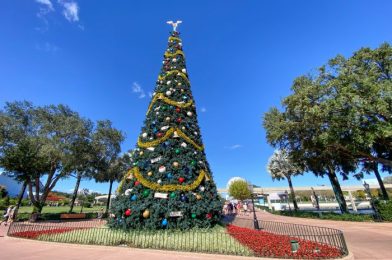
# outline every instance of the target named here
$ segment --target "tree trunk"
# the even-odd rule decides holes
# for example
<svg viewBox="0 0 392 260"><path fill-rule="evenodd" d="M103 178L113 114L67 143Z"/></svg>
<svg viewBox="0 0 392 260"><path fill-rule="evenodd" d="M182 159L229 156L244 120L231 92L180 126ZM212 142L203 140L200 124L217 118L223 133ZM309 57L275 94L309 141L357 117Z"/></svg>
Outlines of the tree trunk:
<svg viewBox="0 0 392 260"><path fill-rule="evenodd" d="M17 204L15 210L16 213L18 211L22 201L27 185L27 180L23 182L23 185L21 189L19 194L18 195L18 199Z"/></svg>
<svg viewBox="0 0 392 260"><path fill-rule="evenodd" d="M384 200L389 200L389 197L387 191L385 187L382 179L379 172L378 167L378 163L376 162L374 162L372 166L373 166L373 170L378 181L382 195Z"/></svg>
<svg viewBox="0 0 392 260"><path fill-rule="evenodd" d="M292 183L291 176L288 176L287 179L288 181L291 194L292 202L293 200L294 210L297 211L299 210L295 196L295 194Z"/></svg>
<svg viewBox="0 0 392 260"><path fill-rule="evenodd" d="M74 190L71 202L70 201L70 206L69 213L72 213L75 201L77 197L77 195L79 188L82 177L83 176L79 173L77 173L77 177L76 177L77 179Z"/></svg>
<svg viewBox="0 0 392 260"><path fill-rule="evenodd" d="M106 208L106 209L105 213L108 214L109 210L111 196L112 188L113 180L110 180L109 183L110 183L108 197Z"/></svg>
<svg viewBox="0 0 392 260"><path fill-rule="evenodd" d="M336 199L340 208L341 213L349 213L347 205L342 191L341 188L340 184L336 175L335 170L330 167L329 166L328 172L328 176L330 180L333 190L335 194Z"/></svg>

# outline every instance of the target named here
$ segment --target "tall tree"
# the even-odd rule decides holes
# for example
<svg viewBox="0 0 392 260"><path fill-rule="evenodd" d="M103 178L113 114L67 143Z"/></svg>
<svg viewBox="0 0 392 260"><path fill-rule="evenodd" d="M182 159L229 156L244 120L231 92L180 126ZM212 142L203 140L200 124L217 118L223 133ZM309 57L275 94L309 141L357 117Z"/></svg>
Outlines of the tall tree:
<svg viewBox="0 0 392 260"><path fill-rule="evenodd" d="M249 191L248 183L244 180L236 180L232 182L228 188L228 194L235 199L239 200L243 200L251 198L252 195L250 189Z"/></svg>
<svg viewBox="0 0 392 260"><path fill-rule="evenodd" d="M127 164L125 163L130 159L125 156L119 159L119 154L121 150L121 146L120 146L124 139L124 136L121 131L118 130L113 127L111 122L107 120L108 121L98 121L97 127L93 135L93 144L94 150L96 154L96 160L97 172L94 177L97 182L109 182L109 188L108 199L106 209L106 214L109 208L111 196L113 182L120 179L125 174Z"/></svg>
<svg viewBox="0 0 392 260"><path fill-rule="evenodd" d="M387 44L383 44L377 49L363 48L347 59L341 56L331 59L328 64L320 68L318 74L309 76L302 76L296 79L292 87L293 94L283 100L283 112L274 107L264 116L264 126L267 131L267 139L272 145L287 149L291 158L305 166L305 170L311 171L320 176L328 175L342 211L347 211L340 185L336 176L337 171L341 173L344 180L364 162L376 162L382 164L382 169L390 169L392 164L391 150L392 146L391 122L392 114L392 85L390 72L392 68L392 48Z"/></svg>
<svg viewBox="0 0 392 260"><path fill-rule="evenodd" d="M290 159L287 152L284 150L276 150L272 156L269 159L267 166L267 170L271 176L273 180L278 180L287 179L289 186L291 195L290 195L294 205L294 209L298 211L298 207L293 186L291 177L302 174L303 169Z"/></svg>

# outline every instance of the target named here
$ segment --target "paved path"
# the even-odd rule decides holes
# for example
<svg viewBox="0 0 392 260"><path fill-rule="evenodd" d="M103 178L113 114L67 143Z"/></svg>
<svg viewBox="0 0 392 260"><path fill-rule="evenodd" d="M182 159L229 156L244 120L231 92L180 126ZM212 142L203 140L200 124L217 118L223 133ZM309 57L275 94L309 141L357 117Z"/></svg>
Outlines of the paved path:
<svg viewBox="0 0 392 260"><path fill-rule="evenodd" d="M98 260L121 259L131 258L136 259L182 259L186 260L197 259L203 259L207 260L218 259L230 259L234 260L243 259L256 259L254 258L201 254L166 251L113 247L61 244L4 237L6 230L5 226L0 226L0 252L2 259L12 259L16 260L21 259L71 259ZM257 213L259 219L292 223L329 227L343 230L349 249L354 255L355 259L364 259L368 260L379 259L392 260L392 223L372 223L350 222L307 219L279 216L264 212ZM251 218L251 216L242 216L240 217Z"/></svg>

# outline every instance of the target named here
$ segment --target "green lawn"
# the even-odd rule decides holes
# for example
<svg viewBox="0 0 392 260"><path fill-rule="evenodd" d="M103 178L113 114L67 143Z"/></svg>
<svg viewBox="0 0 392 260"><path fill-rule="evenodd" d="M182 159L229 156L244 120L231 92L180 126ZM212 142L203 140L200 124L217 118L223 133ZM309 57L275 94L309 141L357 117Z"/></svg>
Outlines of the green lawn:
<svg viewBox="0 0 392 260"><path fill-rule="evenodd" d="M47 206L43 208L42 213L67 213L69 210L69 206L49 207ZM24 206L19 209L19 213L32 213L33 207L31 206ZM84 213L93 212L97 212L100 210L101 206L94 206L96 207L88 208L84 207L83 210ZM75 206L73 210L74 212L79 213L81 209L81 207L79 206Z"/></svg>
<svg viewBox="0 0 392 260"><path fill-rule="evenodd" d="M224 227L218 227L208 230L195 229L187 231L171 231L161 230L155 231L135 230L127 231L111 229L104 227L102 228L90 228L82 230L76 230L64 233L44 234L38 237L39 240L57 242L116 246L125 246L142 248L160 249L182 251L188 251L210 253L217 253L231 255L252 256L253 252L248 248L242 245L230 235L226 233Z"/></svg>

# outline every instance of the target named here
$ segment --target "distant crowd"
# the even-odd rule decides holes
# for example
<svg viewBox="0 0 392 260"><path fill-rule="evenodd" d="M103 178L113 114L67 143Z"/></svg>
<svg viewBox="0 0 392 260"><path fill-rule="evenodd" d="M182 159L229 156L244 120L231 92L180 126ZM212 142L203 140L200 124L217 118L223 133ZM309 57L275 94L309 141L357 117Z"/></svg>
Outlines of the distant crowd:
<svg viewBox="0 0 392 260"><path fill-rule="evenodd" d="M239 202L226 201L224 205L223 210L224 215L249 215L249 212L253 212L254 208L253 204L251 202L243 201L245 202L237 201Z"/></svg>

